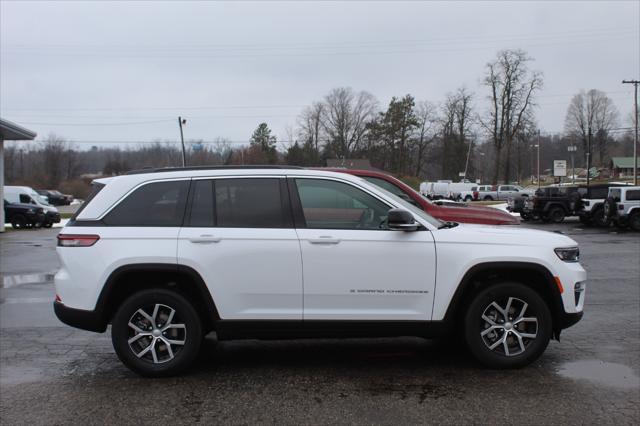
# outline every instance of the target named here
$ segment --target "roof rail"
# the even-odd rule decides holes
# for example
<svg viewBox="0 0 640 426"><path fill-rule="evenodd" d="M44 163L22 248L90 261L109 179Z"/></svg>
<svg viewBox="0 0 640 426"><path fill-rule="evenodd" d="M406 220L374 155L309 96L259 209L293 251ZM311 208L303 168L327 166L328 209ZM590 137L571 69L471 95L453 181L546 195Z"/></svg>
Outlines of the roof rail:
<svg viewBox="0 0 640 426"><path fill-rule="evenodd" d="M176 167L172 167L152 168L152 167L129 171L123 174L127 175L151 173L171 172L178 171L194 171L213 170L260 169L304 169L304 167L283 165L220 165L216 166L198 166Z"/></svg>

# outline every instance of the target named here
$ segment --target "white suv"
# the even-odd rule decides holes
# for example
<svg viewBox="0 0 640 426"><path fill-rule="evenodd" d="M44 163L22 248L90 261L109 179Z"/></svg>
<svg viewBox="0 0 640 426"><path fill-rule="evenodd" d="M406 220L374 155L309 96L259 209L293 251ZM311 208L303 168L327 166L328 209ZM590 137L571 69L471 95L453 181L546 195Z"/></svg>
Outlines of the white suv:
<svg viewBox="0 0 640 426"><path fill-rule="evenodd" d="M352 175L316 170L270 167L223 167L203 169L163 169L96 180L91 198L59 234L57 250L63 265L55 277L56 291L55 312L61 321L80 328L104 333L109 323L116 355L131 369L147 377L175 374L193 362L205 333L215 331L219 339L386 336L438 336L453 332L462 333L471 352L485 365L502 368L521 367L540 357L550 339L582 318L586 273L578 262L579 251L574 240L556 233L524 229L443 223L381 188Z"/></svg>

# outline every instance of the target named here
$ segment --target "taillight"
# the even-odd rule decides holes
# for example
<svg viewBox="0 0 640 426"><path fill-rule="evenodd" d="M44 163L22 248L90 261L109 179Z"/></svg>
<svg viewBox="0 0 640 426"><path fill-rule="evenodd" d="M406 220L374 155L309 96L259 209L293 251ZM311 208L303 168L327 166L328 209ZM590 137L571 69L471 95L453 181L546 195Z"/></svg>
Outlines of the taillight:
<svg viewBox="0 0 640 426"><path fill-rule="evenodd" d="M59 234L57 238L59 247L89 247L95 244L99 239L99 235L81 235L63 234Z"/></svg>
<svg viewBox="0 0 640 426"><path fill-rule="evenodd" d="M618 204L618 210L624 210L624 205L622 204Z"/></svg>

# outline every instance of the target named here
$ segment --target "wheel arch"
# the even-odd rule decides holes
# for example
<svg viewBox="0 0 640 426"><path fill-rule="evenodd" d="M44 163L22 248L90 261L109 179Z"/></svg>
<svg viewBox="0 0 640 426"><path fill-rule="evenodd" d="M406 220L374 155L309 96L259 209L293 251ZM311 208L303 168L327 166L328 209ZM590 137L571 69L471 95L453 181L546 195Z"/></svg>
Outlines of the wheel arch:
<svg viewBox="0 0 640 426"><path fill-rule="evenodd" d="M474 296L480 291L494 283L508 281L524 284L538 293L548 305L551 312L553 323L554 337L558 337L562 326L562 315L564 311L561 295L553 275L544 265L531 262L488 262L474 265L467 270L449 303L445 316L445 322L455 328L461 325L461 318Z"/></svg>
<svg viewBox="0 0 640 426"><path fill-rule="evenodd" d="M202 321L203 331L213 330L216 320L220 319L215 303L204 281L198 272L192 268L184 265L159 263L144 263L124 265L114 270L107 279L100 293L96 306L100 318L105 327L110 322L118 307L127 297L141 290L157 288L163 288L176 291L193 303Z"/></svg>

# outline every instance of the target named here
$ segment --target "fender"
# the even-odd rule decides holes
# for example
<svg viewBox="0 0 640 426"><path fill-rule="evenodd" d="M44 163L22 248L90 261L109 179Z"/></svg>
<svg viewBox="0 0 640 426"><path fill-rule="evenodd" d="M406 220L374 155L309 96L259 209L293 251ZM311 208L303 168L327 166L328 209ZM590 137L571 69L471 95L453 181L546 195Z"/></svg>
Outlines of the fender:
<svg viewBox="0 0 640 426"><path fill-rule="evenodd" d="M122 266L114 270L107 279L102 289L97 301L95 310L105 325L109 322L110 311L114 308L111 304L113 295L118 291L118 281L123 275L131 273L153 273L162 272L171 273L188 276L195 285L197 291L197 295L204 303L206 311L207 317L211 319L211 325L215 321L220 319L218 312L212 297L204 281L198 272L192 268L181 264L149 263L143 263L139 264L131 264Z"/></svg>
<svg viewBox="0 0 640 426"><path fill-rule="evenodd" d="M540 264L531 262L489 262L477 264L468 269L459 284L450 302L444 317L444 323L449 324L454 324L457 320L457 315L463 310L468 299L466 298L476 289L480 287L477 284L477 279L484 278L490 278L493 274L498 276L502 273L510 273L516 271L533 271L543 278L543 282L539 283L531 282L531 285L539 285L543 295L550 296L550 310L552 314L554 325L554 329L559 336L559 330L561 328L561 319L564 312L561 295L559 290L556 284L552 273L544 266Z"/></svg>

